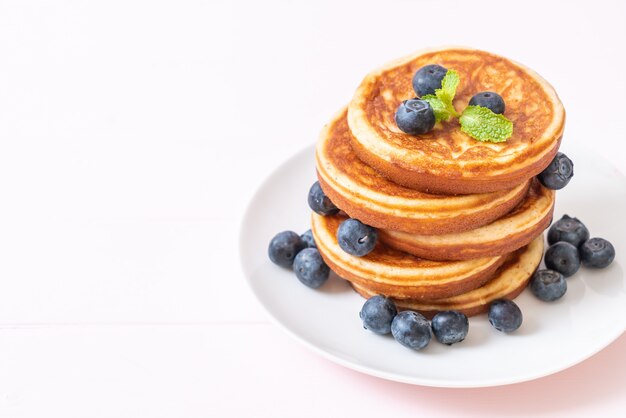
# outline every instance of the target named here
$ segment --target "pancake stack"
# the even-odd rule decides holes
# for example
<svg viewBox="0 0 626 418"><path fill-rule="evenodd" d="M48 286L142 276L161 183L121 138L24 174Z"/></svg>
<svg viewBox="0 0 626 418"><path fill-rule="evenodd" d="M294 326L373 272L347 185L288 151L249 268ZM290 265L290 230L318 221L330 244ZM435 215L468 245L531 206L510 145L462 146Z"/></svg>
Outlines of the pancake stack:
<svg viewBox="0 0 626 418"><path fill-rule="evenodd" d="M379 293L392 298L400 309L416 310L430 317L440 311L454 309L472 316L486 311L493 300L516 297L526 286L543 255L543 232L551 222L555 196L534 177L548 166L556 154L563 134L565 111L553 88L535 72L508 59L478 50L459 48L442 48L422 51L392 63L366 76L348 106L340 111L323 129L316 147L316 171L322 190L341 211L335 215L312 214L312 231L318 248L326 263L365 298ZM462 132L457 121L439 123L427 135L411 136L399 130L393 117L400 102L415 97L411 82L413 74L427 64L438 64L457 71L461 79L454 102L456 109L463 109L473 95L481 91L496 91L506 102L505 116L514 123L513 135L503 143L479 142ZM378 242L373 251L361 258L342 251L337 241L337 228L349 216L378 229Z"/></svg>

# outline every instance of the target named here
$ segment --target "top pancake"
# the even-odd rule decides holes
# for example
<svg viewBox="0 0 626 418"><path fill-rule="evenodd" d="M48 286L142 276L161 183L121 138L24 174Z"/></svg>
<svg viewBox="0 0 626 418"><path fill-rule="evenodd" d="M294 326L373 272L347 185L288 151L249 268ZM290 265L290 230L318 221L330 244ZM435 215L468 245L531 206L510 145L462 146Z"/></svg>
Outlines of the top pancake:
<svg viewBox="0 0 626 418"><path fill-rule="evenodd" d="M353 137L352 145L358 157L398 184L424 191L452 194L484 193L513 187L541 172L551 161L558 149L564 128L565 112L556 92L546 81L533 71L508 59L479 50L454 47L424 50L389 64L369 74L358 88L349 106L348 121ZM506 105L505 116L513 122L513 135L504 143L480 142L461 132L457 119L437 124L431 132L417 136L408 135L399 130L394 119L395 112L402 101L415 97L412 85L412 77L417 70L427 64L440 64L459 73L460 81L454 103L457 110L462 112L473 95L482 91L495 91L503 97Z"/></svg>

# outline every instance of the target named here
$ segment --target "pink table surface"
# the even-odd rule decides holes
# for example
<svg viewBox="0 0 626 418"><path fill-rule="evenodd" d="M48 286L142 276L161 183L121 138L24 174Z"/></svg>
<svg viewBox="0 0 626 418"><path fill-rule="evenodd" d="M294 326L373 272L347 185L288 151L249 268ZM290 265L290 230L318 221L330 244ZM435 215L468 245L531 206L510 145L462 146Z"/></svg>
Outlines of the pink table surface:
<svg viewBox="0 0 626 418"><path fill-rule="evenodd" d="M236 366L254 371L249 380L242 382L231 368L224 366L224 385L219 392L225 396L217 396L224 411L233 406L228 396L230 383L249 396L247 402L236 405L236 410L266 416L289 416L290 412L298 411L297 416L318 416L322 414L333 416L376 416L391 414L396 417L424 416L437 417L565 416L569 417L620 416L626 409L626 363L623 358L626 347L626 335L621 337L606 349L586 361L556 374L532 381L499 387L470 389L451 389L416 386L383 380L353 371L316 356L279 332L259 325L255 333L255 354ZM263 389L265 384L270 384L271 390Z"/></svg>
<svg viewBox="0 0 626 418"><path fill-rule="evenodd" d="M237 231L248 201L264 178L291 155L312 143L330 116L347 103L364 74L384 63L425 46L464 44L506 55L535 69L553 84L568 110L563 148L574 142L587 143L620 169L626 167L624 112L626 53L626 3L618 0L505 2L493 0L405 1L200 1L196 0L0 1L0 418L179 417L404 417L517 416L626 417L626 340L624 336L589 360L553 376L505 387L453 390L403 385L360 374L316 356L271 324L248 290L240 272Z"/></svg>

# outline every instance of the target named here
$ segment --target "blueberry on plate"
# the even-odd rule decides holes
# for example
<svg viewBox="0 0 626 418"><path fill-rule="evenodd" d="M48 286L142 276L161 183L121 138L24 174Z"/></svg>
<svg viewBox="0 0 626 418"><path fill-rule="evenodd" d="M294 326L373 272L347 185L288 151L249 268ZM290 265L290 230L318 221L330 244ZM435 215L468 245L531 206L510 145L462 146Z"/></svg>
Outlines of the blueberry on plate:
<svg viewBox="0 0 626 418"><path fill-rule="evenodd" d="M558 152L548 167L537 176L542 185L550 189L557 190L561 189L567 185L574 174L573 163L565 154Z"/></svg>
<svg viewBox="0 0 626 418"><path fill-rule="evenodd" d="M302 240L306 245L306 248L317 248L311 229L308 230L302 234L300 236Z"/></svg>
<svg viewBox="0 0 626 418"><path fill-rule="evenodd" d="M397 313L397 309L394 302L390 299L382 295L377 295L369 298L364 304L359 314L359 316L363 323L363 327L377 334L382 335L389 334L391 331L391 324L394 318Z"/></svg>
<svg viewBox="0 0 626 418"><path fill-rule="evenodd" d="M427 346L431 339L431 327L427 319L422 315L413 311L402 311L395 316L391 325L391 332L395 340L404 346L415 350L419 350Z"/></svg>
<svg viewBox="0 0 626 418"><path fill-rule="evenodd" d="M329 277L330 269L326 264L318 250L315 248L305 248L299 252L295 258L293 265L296 276L302 283L311 288L317 288L324 284Z"/></svg>
<svg viewBox="0 0 626 418"><path fill-rule="evenodd" d="M365 256L373 250L377 243L378 233L376 229L355 219L347 219L340 224L337 233L338 245L347 253L358 257Z"/></svg>
<svg viewBox="0 0 626 418"><path fill-rule="evenodd" d="M604 268L611 264L615 257L615 250L612 244L608 241L602 238L591 238L583 243L579 248L582 263L585 267L598 268Z"/></svg>
<svg viewBox="0 0 626 418"><path fill-rule="evenodd" d="M493 112L497 114L503 114L505 110L505 103L502 97L497 93L488 91L484 91L476 94L469 100L469 105L474 106L479 106L483 107L488 108Z"/></svg>
<svg viewBox="0 0 626 418"><path fill-rule="evenodd" d="M523 320L523 316L521 311L515 302L505 299L500 299L491 303L488 314L488 319L491 325L497 330L506 333L512 332L518 329L521 325Z"/></svg>
<svg viewBox="0 0 626 418"><path fill-rule="evenodd" d="M577 247L582 243L588 239L590 235L588 230L582 222L576 218L569 217L568 215L563 215L563 217L552 225L549 230L547 235L548 243L551 245L557 242L562 241L568 242Z"/></svg>
<svg viewBox="0 0 626 418"><path fill-rule="evenodd" d="M311 209L318 214L325 216L329 215L333 215L339 212L339 210L333 203L325 194L322 189L318 181L316 181L311 187L309 191L308 198L308 203Z"/></svg>
<svg viewBox="0 0 626 418"><path fill-rule="evenodd" d="M280 266L285 267L292 267L295 256L307 246L297 233L290 231L283 231L274 236L270 242L268 249L268 254L271 261Z"/></svg>
<svg viewBox="0 0 626 418"><path fill-rule="evenodd" d="M547 268L559 272L566 278L571 276L577 272L580 267L580 258L578 250L575 246L567 242L561 241L550 246L544 256L544 261Z"/></svg>
<svg viewBox="0 0 626 418"><path fill-rule="evenodd" d="M553 301L562 297L567 292L567 282L562 274L556 271L547 269L537 270L531 279L530 288L532 293L538 298L543 301Z"/></svg>
<svg viewBox="0 0 626 418"><path fill-rule="evenodd" d="M469 322L467 316L460 312L451 310L437 313L433 318L431 322L432 331L438 341L444 344L451 345L464 340L468 333L469 327Z"/></svg>
<svg viewBox="0 0 626 418"><path fill-rule="evenodd" d="M427 133L435 126L435 117L434 112L431 106L427 101L418 99L410 99L402 102L395 113L395 121L399 129L408 134L413 135L418 135Z"/></svg>
<svg viewBox="0 0 626 418"><path fill-rule="evenodd" d="M414 90L418 97L436 93L435 90L441 88L443 79L448 71L445 67L435 64L430 64L419 69L413 76L412 83Z"/></svg>

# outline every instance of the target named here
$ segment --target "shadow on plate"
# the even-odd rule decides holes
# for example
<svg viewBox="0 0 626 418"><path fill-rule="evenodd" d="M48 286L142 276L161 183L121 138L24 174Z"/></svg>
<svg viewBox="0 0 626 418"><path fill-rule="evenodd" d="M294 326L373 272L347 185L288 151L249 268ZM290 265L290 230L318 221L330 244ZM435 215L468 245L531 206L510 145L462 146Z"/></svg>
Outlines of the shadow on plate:
<svg viewBox="0 0 626 418"><path fill-rule="evenodd" d="M604 269L593 269L582 267L585 271L584 281L587 286L594 291L602 295L612 297L616 297L625 291L625 286L623 278L624 274L623 270L620 264L616 261L606 268Z"/></svg>

